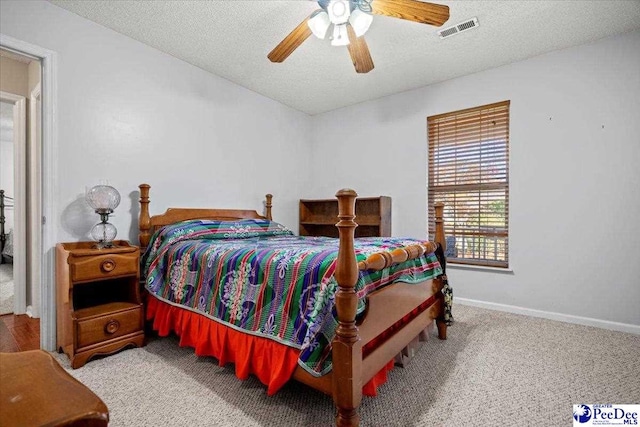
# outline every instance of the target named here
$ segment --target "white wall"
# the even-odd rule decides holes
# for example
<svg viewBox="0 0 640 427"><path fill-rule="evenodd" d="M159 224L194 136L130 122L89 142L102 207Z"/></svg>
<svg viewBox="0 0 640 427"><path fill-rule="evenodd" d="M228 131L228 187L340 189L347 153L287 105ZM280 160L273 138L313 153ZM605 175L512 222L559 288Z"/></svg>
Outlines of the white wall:
<svg viewBox="0 0 640 427"><path fill-rule="evenodd" d="M28 89L28 64L5 56L0 56L0 90L16 95L27 97L29 96ZM5 31L3 27L1 31Z"/></svg>
<svg viewBox="0 0 640 427"><path fill-rule="evenodd" d="M58 83L57 118L59 131L57 153L57 241L85 240L91 227L99 218L85 204L82 198L85 189L106 179L121 192L122 202L112 220L119 231L119 237L137 241L138 185L143 182L151 184L151 214L159 213L172 206L252 208L262 211L262 201L267 191L274 194L274 218L295 229L297 222L297 201L301 194L302 183L293 177L306 176L310 149L306 141L312 119L306 115L78 16L44 1L15 2L3 0L0 4L0 27L3 34L55 51L58 55Z"/></svg>
<svg viewBox="0 0 640 427"><path fill-rule="evenodd" d="M426 237L427 158L426 118L431 115L511 99L510 254L512 274L452 269L449 275L457 297L465 298L636 325L640 325L640 167L640 34L636 31L590 44L551 53L524 61L427 87L315 116L312 137L314 163L309 178L310 197L328 197L341 187L350 186L363 195L390 195L393 199L393 235Z"/></svg>

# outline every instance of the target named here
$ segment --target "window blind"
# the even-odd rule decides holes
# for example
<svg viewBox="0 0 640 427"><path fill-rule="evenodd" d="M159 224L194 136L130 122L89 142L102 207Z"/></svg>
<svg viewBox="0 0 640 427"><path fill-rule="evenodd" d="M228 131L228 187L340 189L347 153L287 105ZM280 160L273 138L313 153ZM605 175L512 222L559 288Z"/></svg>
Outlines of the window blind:
<svg viewBox="0 0 640 427"><path fill-rule="evenodd" d="M432 240L435 233L434 202L445 203L444 217L445 233L447 237L447 258L449 262L508 268L509 147L509 101L428 117L428 199L429 235Z"/></svg>

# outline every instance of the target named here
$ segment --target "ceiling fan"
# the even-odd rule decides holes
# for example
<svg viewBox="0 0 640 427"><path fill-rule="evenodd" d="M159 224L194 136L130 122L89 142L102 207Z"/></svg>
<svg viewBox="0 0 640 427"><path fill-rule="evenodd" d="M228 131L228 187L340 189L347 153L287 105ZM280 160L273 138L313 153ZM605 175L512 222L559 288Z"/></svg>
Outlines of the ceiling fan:
<svg viewBox="0 0 640 427"><path fill-rule="evenodd" d="M335 46L347 46L357 73L366 73L372 70L374 66L364 35L369 28L373 19L372 14L381 15L437 26L443 25L449 18L449 6L441 5L414 0L317 0L320 7L302 22L269 53L268 58L273 62L282 62L312 34L321 39L325 38L331 25L334 25L330 43Z"/></svg>

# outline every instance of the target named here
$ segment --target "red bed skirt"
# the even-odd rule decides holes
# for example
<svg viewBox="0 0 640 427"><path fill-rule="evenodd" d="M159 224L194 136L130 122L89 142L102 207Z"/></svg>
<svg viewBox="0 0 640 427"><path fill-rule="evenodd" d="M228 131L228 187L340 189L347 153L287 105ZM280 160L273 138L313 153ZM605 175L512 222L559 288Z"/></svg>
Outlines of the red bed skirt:
<svg viewBox="0 0 640 427"><path fill-rule="evenodd" d="M229 362L234 363L236 376L243 381L253 374L267 387L267 395L273 395L290 379L297 367L299 350L266 338L243 333L212 320L200 314L168 304L150 295L147 299L147 320L153 319L153 328L161 336L168 336L173 330L180 338L180 346L194 347L197 356L212 356L218 359L220 367ZM387 372L393 369L394 363L393 359L363 387L363 394L369 396L377 396L377 387L387 382Z"/></svg>

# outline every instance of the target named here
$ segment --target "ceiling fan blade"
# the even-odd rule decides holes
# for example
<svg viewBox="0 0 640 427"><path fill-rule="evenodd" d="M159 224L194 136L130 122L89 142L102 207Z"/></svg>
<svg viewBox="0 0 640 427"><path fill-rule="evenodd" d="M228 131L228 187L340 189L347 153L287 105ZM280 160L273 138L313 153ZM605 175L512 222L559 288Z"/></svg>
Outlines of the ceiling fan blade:
<svg viewBox="0 0 640 427"><path fill-rule="evenodd" d="M449 18L449 7L445 5L440 5L432 3L428 3L416 0L373 0L371 4L373 14L383 15L436 26L442 26Z"/></svg>
<svg viewBox="0 0 640 427"><path fill-rule="evenodd" d="M349 52L357 73L367 73L373 69L374 65L366 42L364 36L356 37L355 32L351 25L347 23L347 30L350 43L348 47Z"/></svg>
<svg viewBox="0 0 640 427"><path fill-rule="evenodd" d="M312 32L307 23L310 17L308 17L302 22L288 35L268 54L268 58L273 62L282 62L297 48L312 34Z"/></svg>

